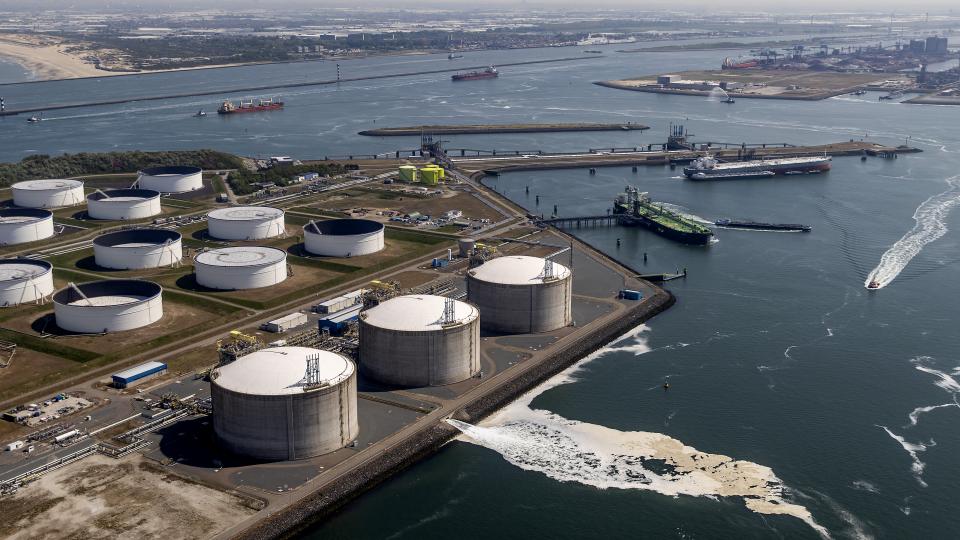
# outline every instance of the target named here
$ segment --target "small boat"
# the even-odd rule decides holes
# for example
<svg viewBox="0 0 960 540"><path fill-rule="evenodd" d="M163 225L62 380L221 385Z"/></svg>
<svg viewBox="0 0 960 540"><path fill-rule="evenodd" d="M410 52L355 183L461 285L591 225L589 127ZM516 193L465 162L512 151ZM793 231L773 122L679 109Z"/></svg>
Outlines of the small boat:
<svg viewBox="0 0 960 540"><path fill-rule="evenodd" d="M450 53L449 55L448 53L448 60L451 60L463 58L463 55L461 54Z"/></svg>
<svg viewBox="0 0 960 540"><path fill-rule="evenodd" d="M880 284L877 280L874 280L870 281L866 288L870 290L875 290L880 288Z"/></svg>
<svg viewBox="0 0 960 540"><path fill-rule="evenodd" d="M599 50L584 50L583 52L587 54L603 54L603 51Z"/></svg>
<svg viewBox="0 0 960 540"><path fill-rule="evenodd" d="M203 111L204 110L200 110L192 116L196 117L204 117L208 114Z"/></svg>
<svg viewBox="0 0 960 540"><path fill-rule="evenodd" d="M867 91L863 89L859 89L854 92L853 91L853 95L859 96L864 95L868 92Z"/></svg>
<svg viewBox="0 0 960 540"><path fill-rule="evenodd" d="M733 97L729 97L729 95L726 99L722 100L722 103L731 104L735 103L735 99Z"/></svg>
<svg viewBox="0 0 960 540"><path fill-rule="evenodd" d="M43 120L42 116L42 112L39 116L32 116L27 119L28 123L37 123L42 121Z"/></svg>

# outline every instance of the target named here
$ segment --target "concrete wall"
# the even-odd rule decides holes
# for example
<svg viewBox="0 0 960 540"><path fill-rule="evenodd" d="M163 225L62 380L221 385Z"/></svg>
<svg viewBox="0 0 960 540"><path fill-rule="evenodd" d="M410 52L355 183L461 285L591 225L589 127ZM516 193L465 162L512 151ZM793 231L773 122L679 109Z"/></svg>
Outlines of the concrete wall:
<svg viewBox="0 0 960 540"><path fill-rule="evenodd" d="M332 452L345 446L359 435L357 408L357 376L355 370L350 378L339 385L297 394L273 396L243 394L220 388L214 379L211 385L214 414L213 419L214 431L221 445L231 452L263 460L287 460L302 459Z"/></svg>
<svg viewBox="0 0 960 540"><path fill-rule="evenodd" d="M365 375L383 383L402 386L436 386L450 384L465 380L477 374L480 369L479 351L480 335L479 318L462 325L435 331L401 331L385 329L368 324L360 317L360 369Z"/></svg>
<svg viewBox="0 0 960 540"><path fill-rule="evenodd" d="M468 300L474 304L480 311L483 329L495 332L508 333L534 333L550 331L567 326L572 323L572 274L557 281L533 285L511 285L488 282L474 278L468 272L467 277Z"/></svg>

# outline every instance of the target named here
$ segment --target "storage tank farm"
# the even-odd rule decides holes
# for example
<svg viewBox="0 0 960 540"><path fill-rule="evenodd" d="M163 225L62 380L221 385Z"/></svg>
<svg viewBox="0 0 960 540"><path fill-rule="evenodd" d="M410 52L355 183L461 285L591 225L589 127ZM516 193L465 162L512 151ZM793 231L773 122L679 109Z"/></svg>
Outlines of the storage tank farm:
<svg viewBox="0 0 960 540"><path fill-rule="evenodd" d="M87 214L91 219L106 220L131 220L144 219L161 214L160 191L145 189L115 189L113 190L97 190L87 196Z"/></svg>
<svg viewBox="0 0 960 540"><path fill-rule="evenodd" d="M344 218L310 222L304 226L304 246L307 252L316 255L338 257L350 257L371 254L382 250L385 245L384 234L385 228L383 224L373 220Z"/></svg>
<svg viewBox="0 0 960 540"><path fill-rule="evenodd" d="M462 381L474 376L480 371L479 347L480 343L480 312L474 306L458 300L432 295L405 295L390 299L361 313L359 319L359 333L360 369L364 375L385 384L413 387L446 385Z"/></svg>
<svg viewBox="0 0 960 540"><path fill-rule="evenodd" d="M400 181L405 182L412 183L417 181L417 167L413 165L401 165L398 169L399 177L398 175Z"/></svg>
<svg viewBox="0 0 960 540"><path fill-rule="evenodd" d="M84 195L83 182L77 180L61 179L45 179L43 180L30 180L16 183L11 186L14 205L23 208L33 208L38 209L67 207L84 203Z"/></svg>
<svg viewBox="0 0 960 540"><path fill-rule="evenodd" d="M0 259L0 306L4 307L33 302L40 302L53 293L54 289L52 265L48 262L40 260L21 258L14 258L10 259Z"/></svg>
<svg viewBox="0 0 960 540"><path fill-rule="evenodd" d="M231 452L263 460L289 460L302 459L333 452L347 445L359 435L357 407L357 372L352 361L337 353L302 347L271 347L241 356L235 361L215 368L210 374L214 432L221 445Z"/></svg>
<svg viewBox="0 0 960 540"><path fill-rule="evenodd" d="M8 245L19 244L36 241L52 237L54 233L53 213L48 210L19 208L5 208L0 210L0 245Z"/></svg>
<svg viewBox="0 0 960 540"><path fill-rule="evenodd" d="M476 306L483 315L482 325L485 330L504 333L534 333L550 331L567 326L572 322L572 271L561 264L543 258L526 256L505 256L490 260L468 271L466 276L468 300Z"/></svg>
<svg viewBox="0 0 960 540"><path fill-rule="evenodd" d="M284 210L276 208L249 206L247 207L234 207L217 209L210 212L207 216L209 235L217 239L230 240L255 240L271 238L285 234Z"/></svg>
<svg viewBox="0 0 960 540"><path fill-rule="evenodd" d="M53 294L54 311L57 327L71 332L93 334L126 331L146 326L159 320L163 317L162 294L161 286L153 282L129 279L95 281L79 284L70 284Z"/></svg>
<svg viewBox="0 0 960 540"><path fill-rule="evenodd" d="M162 193L181 193L203 189L202 171L199 167L187 166L161 166L144 169L140 172L136 184L137 188L158 191Z"/></svg>
<svg viewBox="0 0 960 540"><path fill-rule="evenodd" d="M95 261L98 266L111 269L126 270L166 267L178 265L182 258L182 236L179 232L162 229L131 229L112 232L96 237L93 241Z"/></svg>
<svg viewBox="0 0 960 540"><path fill-rule="evenodd" d="M276 248L256 246L235 246L204 251L194 256L194 265L196 280L199 285L213 289L228 290L249 289L265 287L280 283L288 277L287 258L286 252Z"/></svg>

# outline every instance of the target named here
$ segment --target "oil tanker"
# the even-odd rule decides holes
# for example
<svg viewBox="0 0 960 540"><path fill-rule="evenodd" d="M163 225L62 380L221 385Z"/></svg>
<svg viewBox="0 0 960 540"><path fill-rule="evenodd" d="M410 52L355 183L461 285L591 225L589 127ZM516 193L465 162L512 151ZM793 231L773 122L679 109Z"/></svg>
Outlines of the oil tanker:
<svg viewBox="0 0 960 540"><path fill-rule="evenodd" d="M831 157L827 156L779 158L762 160L722 162L710 156L696 158L688 167L684 168L684 173L687 178L698 180L744 178L803 173L812 173L826 171L831 168Z"/></svg>
<svg viewBox="0 0 960 540"><path fill-rule="evenodd" d="M635 187L627 186L625 192L618 195L615 200L613 210L614 214L628 216L628 222L642 226L660 235L682 243L698 245L708 244L714 232L708 228L678 214L663 208L662 203L656 203L651 200L646 192L639 192Z"/></svg>
<svg viewBox="0 0 960 540"><path fill-rule="evenodd" d="M245 102L241 100L239 104L235 104L231 101L224 101L218 109L218 114L229 114L264 111L277 110L282 109L285 104L281 101L275 101L272 99L260 99L255 102L253 101Z"/></svg>
<svg viewBox="0 0 960 540"><path fill-rule="evenodd" d="M492 66L480 71L476 71L465 73L458 73L451 76L452 81L464 81L497 78L499 75L498 71Z"/></svg>

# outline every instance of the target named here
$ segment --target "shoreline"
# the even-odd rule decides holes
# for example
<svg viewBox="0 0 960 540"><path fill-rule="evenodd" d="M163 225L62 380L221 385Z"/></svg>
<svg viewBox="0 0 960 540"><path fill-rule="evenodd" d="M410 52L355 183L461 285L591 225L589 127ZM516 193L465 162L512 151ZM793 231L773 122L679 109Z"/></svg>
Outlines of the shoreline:
<svg viewBox="0 0 960 540"><path fill-rule="evenodd" d="M388 137L393 136L412 136L424 133L439 134L488 134L521 133L576 132L599 131L618 131L647 130L650 126L629 122L624 123L565 123L543 124L483 124L459 125L431 125L379 128L357 132L359 135Z"/></svg>

